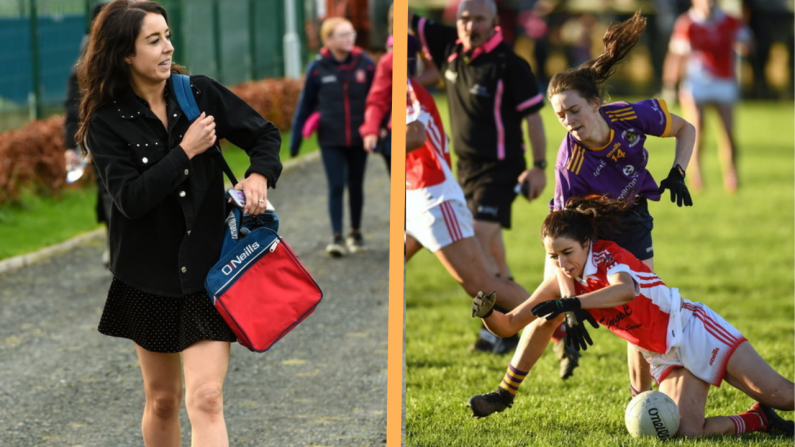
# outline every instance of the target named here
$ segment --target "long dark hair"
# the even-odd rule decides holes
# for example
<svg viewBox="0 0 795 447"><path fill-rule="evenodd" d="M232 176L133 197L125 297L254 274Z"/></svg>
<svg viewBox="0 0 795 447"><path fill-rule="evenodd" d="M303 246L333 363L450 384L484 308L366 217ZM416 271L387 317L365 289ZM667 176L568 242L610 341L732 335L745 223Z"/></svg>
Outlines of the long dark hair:
<svg viewBox="0 0 795 447"><path fill-rule="evenodd" d="M584 197L572 197L566 203L565 208L548 214L542 225L541 238L549 237L554 240L559 237L566 237L576 241L583 245L587 242L598 239L598 233L603 232L615 231L620 225L619 218L632 206L631 202L621 201L604 196L592 195Z"/></svg>
<svg viewBox="0 0 795 447"><path fill-rule="evenodd" d="M550 81L548 88L547 95L550 99L555 95L566 90L577 90L581 96L589 102L595 98L602 99L604 93L601 84L611 77L615 70L615 66L625 58L638 41L646 26L646 18L641 16L641 11L637 10L631 18L623 22L612 23L603 37L604 47L603 53L598 57L582 64L578 67L569 69L555 74Z"/></svg>
<svg viewBox="0 0 795 447"><path fill-rule="evenodd" d="M98 107L108 104L130 84L130 76L129 67L123 59L135 53L135 43L147 13L161 14L168 24L168 16L166 10L157 3L149 1L116 0L104 7L93 23L87 49L78 62L78 80L82 97L80 102L79 119L79 128L74 140L82 147L83 155L88 152L82 143L87 133L89 120L92 114ZM172 64L171 69L172 73L182 73L185 69L178 65Z"/></svg>

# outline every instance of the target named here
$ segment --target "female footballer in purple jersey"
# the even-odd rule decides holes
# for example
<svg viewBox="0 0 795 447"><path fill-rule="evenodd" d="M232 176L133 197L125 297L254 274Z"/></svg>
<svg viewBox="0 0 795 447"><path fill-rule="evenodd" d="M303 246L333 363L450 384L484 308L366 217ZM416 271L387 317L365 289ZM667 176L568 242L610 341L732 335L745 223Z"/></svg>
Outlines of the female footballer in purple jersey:
<svg viewBox="0 0 795 447"><path fill-rule="evenodd" d="M614 73L615 66L624 59L637 42L647 23L638 11L632 18L609 27L603 39L605 49L600 56L579 66L554 75L549 84L547 96L561 124L568 132L559 149L555 170L556 180L555 196L550 204L551 210L561 209L569 198L597 194L633 203L621 220L620 231L599 235L600 239L610 240L627 250L653 270L652 219L647 207L646 199L659 200L664 189L670 189L671 201L680 206L692 206L692 201L684 182L685 170L689 162L695 140L695 129L689 122L668 112L665 101L653 99L632 103L623 102L604 104L602 84ZM524 332L508 371L518 383L541 356L552 334L562 321L562 317L550 321L536 320ZM647 169L648 153L644 147L647 135L676 138L674 163L667 177L658 186ZM469 400L475 416L485 416L510 406L518 388L502 387L495 392L476 396ZM632 395L652 388L648 365L636 348L628 345L628 358ZM548 262L545 277L557 275L563 294L575 295L572 280L557 272Z"/></svg>

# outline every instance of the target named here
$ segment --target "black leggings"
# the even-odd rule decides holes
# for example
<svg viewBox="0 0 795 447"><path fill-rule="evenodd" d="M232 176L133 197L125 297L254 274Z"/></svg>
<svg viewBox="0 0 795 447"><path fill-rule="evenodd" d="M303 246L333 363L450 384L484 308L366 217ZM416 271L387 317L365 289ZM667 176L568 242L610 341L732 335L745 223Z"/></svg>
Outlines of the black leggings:
<svg viewBox="0 0 795 447"><path fill-rule="evenodd" d="M334 234L342 234L343 206L343 195L346 185L348 189L351 225L351 229L360 229L363 204L364 200L363 184L367 158L367 153L361 145L352 147L332 147L320 148L328 184L328 206L332 229Z"/></svg>

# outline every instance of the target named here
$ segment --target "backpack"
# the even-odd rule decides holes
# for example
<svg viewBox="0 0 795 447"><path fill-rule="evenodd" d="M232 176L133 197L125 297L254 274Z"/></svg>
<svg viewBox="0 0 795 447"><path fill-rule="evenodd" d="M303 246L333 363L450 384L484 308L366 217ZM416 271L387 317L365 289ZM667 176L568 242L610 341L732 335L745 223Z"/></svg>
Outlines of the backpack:
<svg viewBox="0 0 795 447"><path fill-rule="evenodd" d="M205 287L216 309L236 335L240 344L255 352L263 352L267 350L313 312L323 297L321 289L290 247L278 234L279 220L275 213L269 211L259 215L243 215L242 209L233 206L227 218L223 236L224 240L219 261L210 269L205 283ZM177 101L191 123L200 115L190 84L189 76L173 74L172 78ZM220 165L234 185L236 180L217 146L211 150L215 161Z"/></svg>

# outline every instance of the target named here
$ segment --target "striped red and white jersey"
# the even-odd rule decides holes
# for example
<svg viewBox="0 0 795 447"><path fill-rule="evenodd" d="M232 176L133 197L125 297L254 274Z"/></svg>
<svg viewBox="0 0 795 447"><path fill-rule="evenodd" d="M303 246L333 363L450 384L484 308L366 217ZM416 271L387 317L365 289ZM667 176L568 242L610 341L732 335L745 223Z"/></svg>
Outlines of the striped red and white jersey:
<svg viewBox="0 0 795 447"><path fill-rule="evenodd" d="M635 283L635 298L623 306L604 309L587 309L598 321L617 335L645 350L664 354L673 346L678 344L681 333L681 325L677 324L680 317L680 298L675 289L671 289L642 262L629 252L610 241L598 240L591 245L582 280L575 281L576 292L578 295L599 290L609 286L608 277L621 272L629 273Z"/></svg>
<svg viewBox="0 0 795 447"><path fill-rule="evenodd" d="M406 155L406 217L411 218L447 200L459 200L466 203L462 192L452 173L448 141L441 118L432 96L417 82L409 79L407 87L407 123L417 120L424 124L426 131L426 142L424 146Z"/></svg>
<svg viewBox="0 0 795 447"><path fill-rule="evenodd" d="M715 6L712 16L708 18L694 8L681 15L676 21L669 47L674 54L690 55L687 69L689 74L696 74L705 71L715 77L728 80L734 79L735 71L734 55L736 42L750 43L751 37L750 29L740 19L727 14Z"/></svg>

